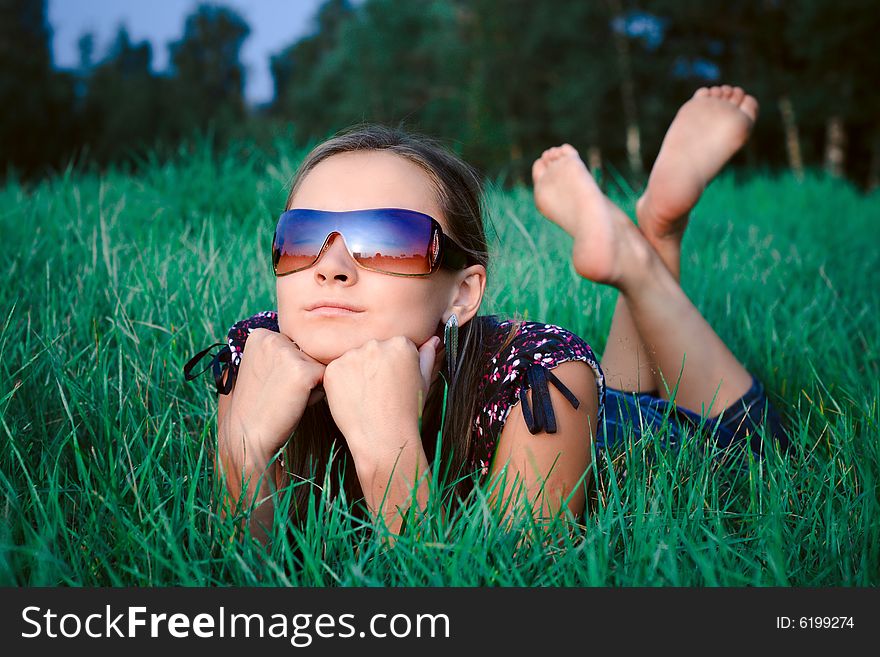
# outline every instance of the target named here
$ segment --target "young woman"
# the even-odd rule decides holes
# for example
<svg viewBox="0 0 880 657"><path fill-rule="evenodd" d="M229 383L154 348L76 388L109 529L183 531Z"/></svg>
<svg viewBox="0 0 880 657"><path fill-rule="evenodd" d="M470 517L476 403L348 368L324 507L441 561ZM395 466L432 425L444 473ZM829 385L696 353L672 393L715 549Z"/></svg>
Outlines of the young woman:
<svg viewBox="0 0 880 657"><path fill-rule="evenodd" d="M762 452L761 424L767 411L764 436L788 442L759 382L736 359L679 287L680 245L689 214L707 184L746 140L757 115L757 101L737 87L701 88L676 114L637 208L638 228L600 191L573 147L567 144L549 149L532 165L536 208L574 237L572 260L579 275L620 291L601 367L586 341L557 325L514 321L478 314L487 281L488 259L480 182L474 170L431 140L376 126L353 129L317 146L300 165L274 235L273 254L278 310L262 312L236 323L212 363L218 394L217 466L233 501L262 500L251 516L252 527L265 538L273 519L273 491L293 481L322 475L329 462L351 501L363 499L370 514L381 514L392 531L398 531L410 500L426 505L429 475L442 423L439 457L460 497L507 466L507 485L494 489L491 499L517 502L527 495L537 515L554 515L565 503L576 515L584 512L592 443L601 448L659 423L671 413L673 439L684 429L704 431L706 440L725 446L747 439L758 457ZM291 520L301 520L312 488L298 485ZM185 377L211 347L185 365Z"/></svg>

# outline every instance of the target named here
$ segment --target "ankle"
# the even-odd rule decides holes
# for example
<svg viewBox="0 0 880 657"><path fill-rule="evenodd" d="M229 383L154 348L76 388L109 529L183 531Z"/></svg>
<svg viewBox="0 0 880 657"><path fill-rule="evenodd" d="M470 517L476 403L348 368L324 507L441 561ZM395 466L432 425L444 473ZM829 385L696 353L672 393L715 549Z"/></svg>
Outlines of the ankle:
<svg viewBox="0 0 880 657"><path fill-rule="evenodd" d="M659 258L666 268L672 275L676 281L680 281L681 255L681 238L658 237L645 234L645 238L657 254Z"/></svg>
<svg viewBox="0 0 880 657"><path fill-rule="evenodd" d="M658 268L667 269L658 253L638 228L630 222L625 233L624 246L622 254L622 262L626 264L621 269L619 278L611 284L625 294L634 289L642 287L657 275Z"/></svg>
<svg viewBox="0 0 880 657"><path fill-rule="evenodd" d="M638 226L645 238L657 253L664 264L677 280L679 279L681 251L681 244L684 230L671 232L661 236L651 228L658 225L658 219L649 199L648 190L638 199L636 206L636 214L638 221ZM683 223L678 219L675 223Z"/></svg>
<svg viewBox="0 0 880 657"><path fill-rule="evenodd" d="M684 226L676 228L682 224L686 225L689 213L681 214L671 212L664 207L658 207L657 203L651 199L650 185L638 200L636 206L636 213L639 227L648 239L664 240L670 242L681 242L684 232Z"/></svg>

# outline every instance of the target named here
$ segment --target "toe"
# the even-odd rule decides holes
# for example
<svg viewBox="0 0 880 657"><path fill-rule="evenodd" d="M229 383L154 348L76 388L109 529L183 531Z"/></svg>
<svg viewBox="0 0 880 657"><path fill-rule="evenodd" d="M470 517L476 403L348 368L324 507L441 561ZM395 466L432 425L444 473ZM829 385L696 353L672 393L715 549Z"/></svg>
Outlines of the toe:
<svg viewBox="0 0 880 657"><path fill-rule="evenodd" d="M538 159L533 163L532 168L532 178L535 183L539 180L543 173L546 168L546 164L542 159Z"/></svg>
<svg viewBox="0 0 880 657"><path fill-rule="evenodd" d="M721 94L721 88L717 86L714 86L709 88L709 95L714 98L720 98Z"/></svg>
<svg viewBox="0 0 880 657"><path fill-rule="evenodd" d="M737 86L738 87L733 87L732 93L730 97L730 101L738 106L741 103L745 96L745 92L742 88Z"/></svg>
<svg viewBox="0 0 880 657"><path fill-rule="evenodd" d="M752 95L745 95L742 101L739 105L740 109L753 121L757 119L759 108L757 100Z"/></svg>
<svg viewBox="0 0 880 657"><path fill-rule="evenodd" d="M694 97L705 97L709 96L709 89L706 87L699 87L694 94Z"/></svg>
<svg viewBox="0 0 880 657"><path fill-rule="evenodd" d="M722 99L730 99L733 89L730 85L721 85L721 95Z"/></svg>

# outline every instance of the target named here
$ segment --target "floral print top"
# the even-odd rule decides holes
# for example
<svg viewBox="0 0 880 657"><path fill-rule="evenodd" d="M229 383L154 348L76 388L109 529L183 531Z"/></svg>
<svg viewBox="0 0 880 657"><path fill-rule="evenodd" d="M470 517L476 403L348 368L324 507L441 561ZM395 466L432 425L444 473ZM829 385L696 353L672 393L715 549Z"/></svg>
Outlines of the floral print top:
<svg viewBox="0 0 880 657"><path fill-rule="evenodd" d="M518 403L523 403L523 417L531 433L555 433L557 429L548 384L553 384L576 409L580 400L550 371L563 362L578 360L587 363L594 372L599 405L599 426L604 414L606 387L604 374L590 346L576 334L556 325L528 321L500 320L495 314L474 318L486 323L486 358L489 366L482 375L478 389L482 403L472 425L470 465L484 476L488 473L497 442L509 412ZM255 327L278 331L277 311L263 311L234 324L228 331L227 343L211 360L216 388L219 394L228 394L232 389L248 335ZM196 354L183 368L187 381L196 378L188 372L211 349L221 343L216 343ZM222 379L224 362L231 372L225 387ZM531 406L525 392L532 390ZM517 328L510 334L515 323Z"/></svg>

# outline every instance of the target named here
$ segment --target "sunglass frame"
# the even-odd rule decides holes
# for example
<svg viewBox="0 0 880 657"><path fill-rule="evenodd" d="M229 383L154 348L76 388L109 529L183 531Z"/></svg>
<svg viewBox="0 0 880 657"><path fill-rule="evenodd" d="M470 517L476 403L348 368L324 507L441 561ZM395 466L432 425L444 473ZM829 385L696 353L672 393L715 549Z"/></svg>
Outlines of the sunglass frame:
<svg viewBox="0 0 880 657"><path fill-rule="evenodd" d="M417 211L400 208L371 208L362 210L342 211L325 211L308 209L312 212L318 212L334 215L338 215L368 211L373 212L392 210L397 212L401 211L428 219L431 223L430 243L434 242L439 234L439 247L436 253L431 254L431 270L424 273L403 273L386 271L367 266L357 260L349 247L344 234L340 231L336 230L328 232L318 253L314 259L309 265L279 274L277 270L277 262L281 258L277 256L276 241L279 226L286 216L304 208L293 208L282 213L279 217L272 240L272 256L273 270L276 277L280 277L303 271L315 266L329 246L330 238L335 234L339 234L342 238L348 252L358 267L366 270L393 276L410 277L426 277L432 275L441 267L453 270L461 270L471 264L471 259L465 249L445 234L439 222L429 215Z"/></svg>

